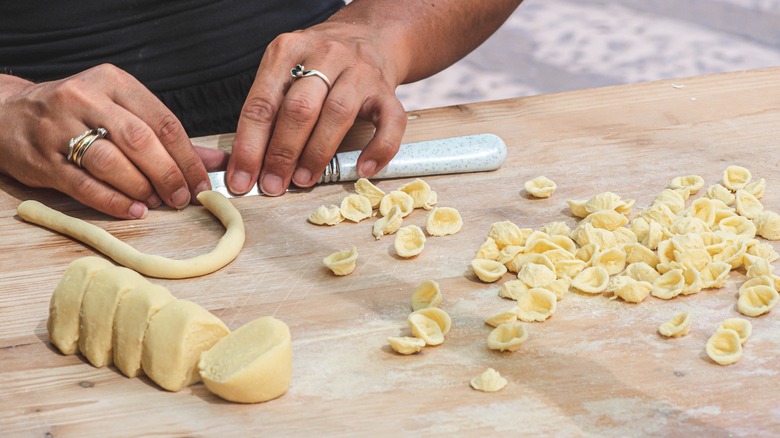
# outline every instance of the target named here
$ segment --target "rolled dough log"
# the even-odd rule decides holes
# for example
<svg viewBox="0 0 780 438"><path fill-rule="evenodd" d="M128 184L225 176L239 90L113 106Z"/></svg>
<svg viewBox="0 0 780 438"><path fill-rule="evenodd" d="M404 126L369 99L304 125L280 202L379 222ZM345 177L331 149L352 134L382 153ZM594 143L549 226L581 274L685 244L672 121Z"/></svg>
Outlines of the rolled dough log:
<svg viewBox="0 0 780 438"><path fill-rule="evenodd" d="M69 355L76 353L78 348L80 317L80 311L83 297L88 285L95 274L99 271L115 265L102 258L91 256L78 259L69 264L51 297L47 325L50 342L64 354Z"/></svg>
<svg viewBox="0 0 780 438"><path fill-rule="evenodd" d="M83 297L80 315L79 350L91 364L97 367L107 366L113 364L113 333L114 319L118 304L124 294L137 287L149 283L145 278L133 270L119 266L112 266L97 272L91 280Z"/></svg>
<svg viewBox="0 0 780 438"><path fill-rule="evenodd" d="M267 401L280 396L286 392L290 384L292 373L292 352L290 331L286 323L271 317L263 317L248 323L222 339L202 354L198 367L202 378L207 388L212 392L226 400L243 403L254 403Z"/></svg>
<svg viewBox="0 0 780 438"><path fill-rule="evenodd" d="M141 363L143 340L149 321L154 314L167 304L176 299L164 286L147 283L127 292L121 299L118 305L114 319L113 347L114 363L117 369L128 377L137 377L142 372Z"/></svg>
<svg viewBox="0 0 780 438"><path fill-rule="evenodd" d="M33 200L23 201L17 208L17 212L23 219L69 236L90 246L108 256L120 264L150 277L167 278L186 278L204 275L216 271L231 262L239 253L243 246L245 238L245 231L242 217L229 200L218 192L204 191L197 195L198 200L219 219L227 231L212 251L189 259L179 260L143 253L115 237L103 229L79 219L71 217Z"/></svg>
<svg viewBox="0 0 780 438"><path fill-rule="evenodd" d="M201 380L198 370L198 364L202 352L207 350L229 333L229 329L221 320L199 305L187 300L176 300L164 306L151 318L143 341L142 360L142 367L147 376L163 388L170 391L178 391Z"/></svg>

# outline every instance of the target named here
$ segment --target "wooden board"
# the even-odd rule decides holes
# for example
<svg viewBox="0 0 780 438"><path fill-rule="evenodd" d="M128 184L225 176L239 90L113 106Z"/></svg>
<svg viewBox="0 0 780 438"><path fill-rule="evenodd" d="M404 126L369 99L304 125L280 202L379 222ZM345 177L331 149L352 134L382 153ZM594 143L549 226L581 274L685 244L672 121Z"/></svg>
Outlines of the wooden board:
<svg viewBox="0 0 780 438"><path fill-rule="evenodd" d="M719 182L726 165L743 165L767 181L765 208L780 211L780 69L767 69L426 110L410 113L405 142L485 132L499 134L509 146L507 161L497 172L425 178L439 196L439 205L458 208L464 219L463 231L453 236L429 238L423 254L409 261L395 256L391 238L373 239L370 221L317 228L304 220L317 206L337 203L354 189L351 184L328 185L278 198L253 197L233 200L249 230L246 245L236 261L216 273L189 280L156 280L178 297L199 302L234 329L259 316L273 315L290 325L294 341L294 377L289 392L278 400L253 406L224 403L199 384L174 394L163 391L146 378L126 379L113 369L95 369L78 356L61 356L48 343L45 325L50 294L70 260L95 253L88 247L20 220L14 210L22 199L35 199L100 226L143 251L181 259L209 250L224 231L215 219L199 206L176 212L160 208L143 221L117 221L83 207L54 192L30 189L0 177L0 430L4 436L165 436L405 434L506 434L517 432L571 436L663 435L668 436L770 436L780 434L780 360L780 323L777 310L752 320L754 331L741 362L725 368L712 363L704 352L705 342L722 319L735 316L736 288L745 275L733 271L725 288L667 301L651 298L638 305L570 293L548 322L528 324L530 339L517 353L498 353L486 349L486 317L512 304L496 296L499 285L478 282L468 265L492 222L508 219L524 227L540 228L553 220L575 225L565 202L610 190L644 208L676 176L698 174L710 185ZM444 295L442 307L453 317L453 328L444 344L407 358L395 354L386 345L385 337L406 334L411 292L425 278L439 281ZM330 274L320 262L324 256L355 244L360 254L356 272L340 279ZM687 337L667 341L656 334L658 325L683 309L693 312L693 329ZM468 381L487 367L495 368L510 381L500 393L486 394L469 389ZM544 174L558 183L557 192L547 200L530 199L522 188L525 180ZM345 149L364 144L372 129L358 124L345 142ZM417 210L405 222L424 226L426 212ZM390 191L409 179L377 182L379 187ZM199 139L201 144L229 144L228 137Z"/></svg>

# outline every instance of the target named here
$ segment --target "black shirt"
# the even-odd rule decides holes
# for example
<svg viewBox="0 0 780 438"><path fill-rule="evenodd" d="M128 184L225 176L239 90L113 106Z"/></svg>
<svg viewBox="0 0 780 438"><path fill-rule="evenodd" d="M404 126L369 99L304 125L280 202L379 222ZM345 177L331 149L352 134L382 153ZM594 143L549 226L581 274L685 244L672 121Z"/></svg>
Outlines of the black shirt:
<svg viewBox="0 0 780 438"><path fill-rule="evenodd" d="M160 98L179 118L190 136L196 136L235 131L239 114L266 46L279 34L308 27L326 19L344 5L343 0L128 0L122 1L100 0L51 1L37 0L5 0L0 7L0 71L38 82L63 78L103 63L111 63L133 75Z"/></svg>

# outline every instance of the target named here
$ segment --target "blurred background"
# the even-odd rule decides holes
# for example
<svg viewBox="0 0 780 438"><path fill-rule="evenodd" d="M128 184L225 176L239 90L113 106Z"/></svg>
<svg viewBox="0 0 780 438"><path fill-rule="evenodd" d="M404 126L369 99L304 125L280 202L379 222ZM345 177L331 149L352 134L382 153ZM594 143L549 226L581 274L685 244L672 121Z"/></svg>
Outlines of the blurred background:
<svg viewBox="0 0 780 438"><path fill-rule="evenodd" d="M502 27L486 42L465 58L443 72L419 82L401 86L396 93L407 110L411 110L588 88L776 66L780 66L780 0L525 0Z"/></svg>

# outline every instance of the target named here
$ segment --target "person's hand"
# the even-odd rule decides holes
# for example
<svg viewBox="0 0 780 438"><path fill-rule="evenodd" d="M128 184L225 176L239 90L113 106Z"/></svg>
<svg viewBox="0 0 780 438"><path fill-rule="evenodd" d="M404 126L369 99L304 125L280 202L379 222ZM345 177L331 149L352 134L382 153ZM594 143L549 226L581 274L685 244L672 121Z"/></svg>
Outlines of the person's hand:
<svg viewBox="0 0 780 438"><path fill-rule="evenodd" d="M369 24L350 24L326 22L305 30L281 35L269 45L261 61L255 80L241 113L227 171L228 186L234 193L245 193L259 180L259 188L268 195L282 195L291 182L300 187L309 187L316 183L344 137L357 117L371 121L376 129L374 136L364 148L357 162L358 173L364 177L372 176L386 165L398 150L406 125L406 113L394 93L399 81L395 66L390 62L376 26ZM315 69L325 75L333 83L330 90L325 81L316 76L294 79L289 70L299 64L307 70Z"/></svg>
<svg viewBox="0 0 780 438"><path fill-rule="evenodd" d="M206 167L224 161L222 152L194 149L180 122L154 95L129 74L111 65L102 65L62 80L37 84L30 83L22 84L14 77L15 92L3 95L0 101L0 151L3 155L0 170L28 186L53 188L71 196L82 203L110 215L120 218L143 218L149 209L164 203L176 209L185 208L197 193L210 188ZM79 167L67 159L69 140L87 130L103 127L108 131L107 138L95 141L85 153Z"/></svg>

